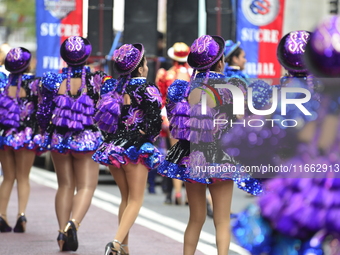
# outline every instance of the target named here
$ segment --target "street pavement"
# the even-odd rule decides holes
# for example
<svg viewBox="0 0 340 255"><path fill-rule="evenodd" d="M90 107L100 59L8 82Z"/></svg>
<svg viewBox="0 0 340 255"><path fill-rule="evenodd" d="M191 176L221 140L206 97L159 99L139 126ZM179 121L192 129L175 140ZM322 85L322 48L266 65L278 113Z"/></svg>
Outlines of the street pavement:
<svg viewBox="0 0 340 255"><path fill-rule="evenodd" d="M58 226L54 208L54 197L57 186L55 173L33 166L30 176L31 182L31 192L26 215L28 220L26 233L21 234L15 233L0 233L0 255L35 255L60 254L56 240L58 233ZM130 254L146 255L153 254L165 255L182 254L183 236L189 214L187 205L164 205L164 197L160 185L156 185L156 194L149 194L146 189L144 203L136 222L130 232L129 244ZM91 255L104 254L104 248L107 242L112 241L118 224L119 191L110 175L101 174L98 185L89 210L78 231L79 247L76 252L68 252L72 254ZM202 231L197 249L196 255L206 254L211 255L217 254L213 223L212 219L208 217ZM246 205L254 202L254 198L235 188L233 196L232 211L236 213L245 208ZM10 225L15 226L17 211L17 193L14 187L9 205L7 215ZM229 255L248 255L250 254L240 247L232 240Z"/></svg>

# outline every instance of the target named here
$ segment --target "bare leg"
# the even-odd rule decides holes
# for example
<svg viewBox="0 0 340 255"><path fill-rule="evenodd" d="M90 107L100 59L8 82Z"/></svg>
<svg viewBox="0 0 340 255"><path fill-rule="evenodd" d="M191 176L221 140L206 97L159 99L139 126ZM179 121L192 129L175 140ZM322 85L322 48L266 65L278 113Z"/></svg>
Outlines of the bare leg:
<svg viewBox="0 0 340 255"><path fill-rule="evenodd" d="M35 152L31 150L23 149L14 152L16 165L16 169L15 170L17 183L18 197L18 215L22 213L25 213L28 202L30 191L29 174L34 161L35 156Z"/></svg>
<svg viewBox="0 0 340 255"><path fill-rule="evenodd" d="M0 216L6 220L7 222L7 209L12 189L13 189L14 182L16 177L15 174L15 162L14 151L12 150L3 150L0 154L0 159L2 166L3 176L3 180L0 187Z"/></svg>
<svg viewBox="0 0 340 255"><path fill-rule="evenodd" d="M72 207L73 199L75 188L74 174L73 169L72 160L72 156L68 154L61 154L56 152L52 152L51 154L56 173L57 174L58 188L55 199L55 208L59 226L59 230L63 230L70 218Z"/></svg>
<svg viewBox="0 0 340 255"><path fill-rule="evenodd" d="M77 194L73 197L72 214L72 219L75 219L75 223L77 228L85 216L91 204L91 201L98 182L99 164L93 161L92 157L93 153L89 153L83 154L72 153L73 159L73 166L75 177L76 186Z"/></svg>
<svg viewBox="0 0 340 255"><path fill-rule="evenodd" d="M119 207L119 211L118 218L120 224L121 220L121 219L126 207L128 203L129 192L127 180L125 172L123 169L114 167L115 166L109 166L110 173L111 173L114 179L117 184L120 191L121 197L121 202ZM128 245L128 232L126 236L121 242L124 244ZM127 253L128 251L128 247L124 248Z"/></svg>
<svg viewBox="0 0 340 255"><path fill-rule="evenodd" d="M125 239L130 229L134 223L137 217L143 202L145 189L146 187L148 173L148 169L144 165L140 164L133 164L129 163L129 164L123 166L124 172L125 170L126 179L128 186L128 200L127 205L122 215L118 229L114 239L120 241Z"/></svg>
<svg viewBox="0 0 340 255"><path fill-rule="evenodd" d="M213 209L213 218L216 231L216 243L218 251L218 254L223 255L228 254L230 242L230 216L231 204L233 189L233 181L232 180L228 181L223 181L208 185L211 194L214 211Z"/></svg>
<svg viewBox="0 0 340 255"><path fill-rule="evenodd" d="M189 220L184 236L184 255L192 255L195 253L200 234L202 228L206 218L206 185L199 183L185 183L187 195L188 196L189 208L190 213Z"/></svg>
<svg viewBox="0 0 340 255"><path fill-rule="evenodd" d="M182 200L182 189L183 181L173 178L175 179L172 179L174 190L175 188L175 200L176 204L180 204L182 203L181 198Z"/></svg>
<svg viewBox="0 0 340 255"><path fill-rule="evenodd" d="M170 145L171 148L178 140L172 137L169 129L167 129L167 135L169 139Z"/></svg>

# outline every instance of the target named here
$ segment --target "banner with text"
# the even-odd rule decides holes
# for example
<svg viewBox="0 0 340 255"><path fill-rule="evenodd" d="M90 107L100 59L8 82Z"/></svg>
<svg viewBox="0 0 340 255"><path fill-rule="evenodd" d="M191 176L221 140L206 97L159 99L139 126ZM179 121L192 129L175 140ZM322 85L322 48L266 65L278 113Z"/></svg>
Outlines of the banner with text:
<svg viewBox="0 0 340 255"><path fill-rule="evenodd" d="M60 56L60 46L63 41L70 36L82 36L82 20L83 0L36 0L36 17L37 51L37 60L36 75L39 76L43 75L46 71L58 72L63 65Z"/></svg>
<svg viewBox="0 0 340 255"><path fill-rule="evenodd" d="M277 59L276 54L277 47L279 42L282 37L283 16L284 8L284 0L238 0L237 25L237 40L241 42L241 46L246 54L247 63L244 71L251 77L256 78L273 78L281 76L281 67Z"/></svg>

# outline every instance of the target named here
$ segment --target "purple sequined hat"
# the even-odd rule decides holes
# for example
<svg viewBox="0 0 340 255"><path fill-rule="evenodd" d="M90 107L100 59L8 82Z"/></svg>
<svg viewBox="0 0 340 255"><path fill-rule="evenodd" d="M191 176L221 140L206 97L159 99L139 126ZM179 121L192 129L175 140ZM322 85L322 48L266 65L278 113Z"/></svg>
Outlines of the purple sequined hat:
<svg viewBox="0 0 340 255"><path fill-rule="evenodd" d="M141 43L138 43L134 44L125 44L123 45L118 49L114 51L113 58L115 68L119 74L120 75L125 75L129 74L134 71L141 61L144 55L144 47Z"/></svg>
<svg viewBox="0 0 340 255"><path fill-rule="evenodd" d="M191 46L189 55L187 60L189 65L193 68L198 70L202 70L207 69L214 65L223 55L225 43L223 37L218 36L203 35L195 40Z"/></svg>
<svg viewBox="0 0 340 255"><path fill-rule="evenodd" d="M340 77L340 35L339 26L340 20L340 16L330 16L319 24L314 31L311 36L309 43L307 44L305 56L305 63L309 72L317 76L322 77Z"/></svg>
<svg viewBox="0 0 340 255"><path fill-rule="evenodd" d="M278 60L283 67L292 73L306 73L307 69L304 63L303 56L304 56L307 43L310 39L311 33L307 31L301 30L297 31L293 31L287 34L281 39L277 49L277 56Z"/></svg>
<svg viewBox="0 0 340 255"><path fill-rule="evenodd" d="M16 47L18 48L12 48L7 54L5 60L5 69L12 73L21 73L25 71L29 66L31 58L31 54L30 51L25 48L21 47Z"/></svg>
<svg viewBox="0 0 340 255"><path fill-rule="evenodd" d="M92 50L92 47L89 41L85 38L78 36L72 36L68 38L62 43L62 44L60 48L60 54L63 59L68 65L75 66L84 64L90 55Z"/></svg>

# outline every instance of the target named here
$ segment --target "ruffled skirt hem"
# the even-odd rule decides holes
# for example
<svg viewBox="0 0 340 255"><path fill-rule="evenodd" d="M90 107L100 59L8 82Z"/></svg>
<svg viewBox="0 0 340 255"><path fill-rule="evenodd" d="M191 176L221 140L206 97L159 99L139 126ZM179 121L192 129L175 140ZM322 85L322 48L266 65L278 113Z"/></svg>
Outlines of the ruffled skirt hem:
<svg viewBox="0 0 340 255"><path fill-rule="evenodd" d="M15 150L25 149L29 150L33 150L37 155L40 155L46 151L43 146L43 142L42 135L40 134L34 134L33 129L30 127L26 127L25 129L18 132L16 129L12 129L5 131L3 136L0 137L0 149L5 149L11 148Z"/></svg>
<svg viewBox="0 0 340 255"><path fill-rule="evenodd" d="M104 165L108 166L112 165L118 168L129 163L137 164L140 163L147 167L149 170L157 168L160 163L164 158L164 157L156 147L152 144L148 142L142 144L141 146L133 145L126 149L124 147L104 142L98 149L94 154L92 158L97 162Z"/></svg>
<svg viewBox="0 0 340 255"><path fill-rule="evenodd" d="M252 195L260 195L263 191L263 187L261 181L257 179L251 177L249 174L240 172L240 165L223 164L219 165L217 164L213 165L203 168L194 168L176 164L169 161L165 159L159 166L157 170L159 174L166 177L178 179L186 182L193 183L212 184L221 181L232 180L236 184L238 188Z"/></svg>

